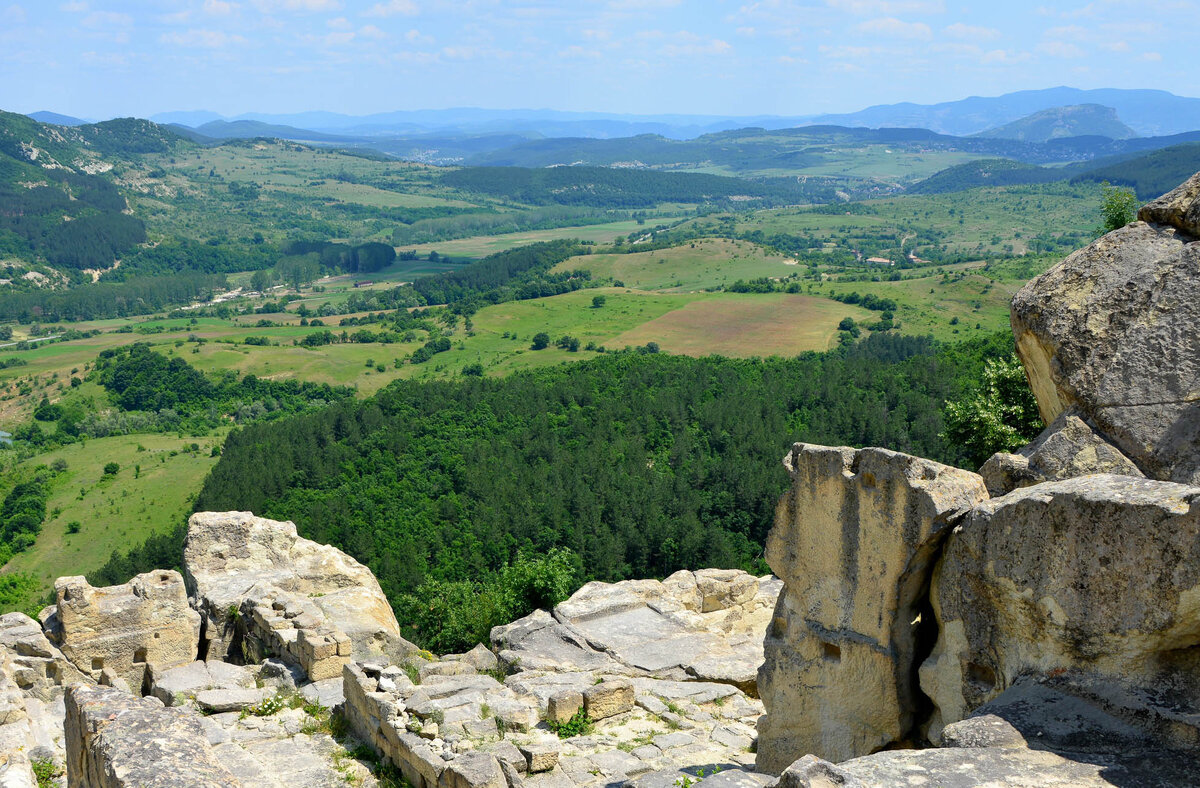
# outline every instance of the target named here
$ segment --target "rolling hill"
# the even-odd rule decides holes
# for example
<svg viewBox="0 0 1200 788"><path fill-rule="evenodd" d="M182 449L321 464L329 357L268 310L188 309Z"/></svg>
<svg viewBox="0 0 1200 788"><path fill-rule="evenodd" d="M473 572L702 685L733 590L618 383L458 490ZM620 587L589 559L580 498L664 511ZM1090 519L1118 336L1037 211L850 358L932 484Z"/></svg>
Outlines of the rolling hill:
<svg viewBox="0 0 1200 788"><path fill-rule="evenodd" d="M1136 132L1121 122L1113 108L1095 104L1084 104L1046 109L1012 122L980 133L974 136L1035 142L1046 142L1053 139L1086 136L1096 136L1119 140L1138 136Z"/></svg>

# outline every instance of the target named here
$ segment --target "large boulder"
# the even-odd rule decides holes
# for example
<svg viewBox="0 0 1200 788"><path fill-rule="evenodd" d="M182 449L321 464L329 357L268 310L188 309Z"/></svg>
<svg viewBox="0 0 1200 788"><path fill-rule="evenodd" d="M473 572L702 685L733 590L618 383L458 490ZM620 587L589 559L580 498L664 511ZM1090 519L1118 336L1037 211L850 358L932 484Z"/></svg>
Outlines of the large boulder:
<svg viewBox="0 0 1200 788"><path fill-rule="evenodd" d="M1093 475L1028 487L978 505L950 538L933 579L932 600L941 629L933 652L920 669L920 687L937 705L929 734L936 739L944 723L962 719L968 712L993 699L1025 675L1049 677L1077 673L1108 686L1107 696L1127 695L1121 704L1141 709L1131 715L1146 720L1158 715L1168 721L1160 726L1167 743L1185 747L1200 746L1200 516L1200 487L1111 475Z"/></svg>
<svg viewBox="0 0 1200 788"><path fill-rule="evenodd" d="M997 452L979 469L991 496L999 497L1015 489L1046 481L1055 481L1089 474L1104 473L1142 477L1140 470L1114 446L1100 436L1072 410L1064 412L1030 444L1014 454Z"/></svg>
<svg viewBox="0 0 1200 788"><path fill-rule="evenodd" d="M260 620L267 633L289 628L293 635L285 640L300 654L319 662L328 656L365 658L382 655L398 658L416 649L401 637L394 613L372 572L339 549L298 537L294 523L274 521L245 512L201 512L191 516L184 551L184 573L189 589L206 620L204 654L207 659L224 659L235 640L245 634L244 620ZM330 661L329 676L340 676L343 659L335 665ZM349 649L339 646L342 637L348 638Z"/></svg>
<svg viewBox="0 0 1200 788"><path fill-rule="evenodd" d="M62 653L83 674L95 680L107 671L125 681L135 692L141 689L148 665L153 664L164 669L195 661L200 639L200 617L189 605L182 577L173 570L157 570L138 575L123 585L95 588L82 576L60 578L55 582L56 606L47 616L50 631Z"/></svg>
<svg viewBox="0 0 1200 788"><path fill-rule="evenodd" d="M763 659L763 637L782 583L774 577L757 577L738 570L707 569L677 572L662 581L636 580L614 583L590 582L555 608L552 615L542 610L491 631L491 640L502 661L521 670L588 671L674 679L695 679L733 684L749 694L756 694L757 670Z"/></svg>
<svg viewBox="0 0 1200 788"><path fill-rule="evenodd" d="M919 703L913 675L921 626L933 624L924 608L932 562L958 515L988 497L981 478L973 473L887 450L796 444L785 460L794 483L781 501L767 542L766 561L785 584L765 641L765 663L760 670L758 684L767 713L759 722L758 769L778 773L806 752L834 761L855 757L904 741L917 721L912 717Z"/></svg>
<svg viewBox="0 0 1200 788"><path fill-rule="evenodd" d="M1200 342L1196 341L1196 326L1200 321L1200 244L1196 244L1197 185L1194 177L1187 187L1149 205L1142 216L1159 223L1135 222L1099 239L1025 285L1012 300L1011 320L1018 351L1045 423L1050 424L1062 413L1072 408L1150 478L1200 484Z"/></svg>

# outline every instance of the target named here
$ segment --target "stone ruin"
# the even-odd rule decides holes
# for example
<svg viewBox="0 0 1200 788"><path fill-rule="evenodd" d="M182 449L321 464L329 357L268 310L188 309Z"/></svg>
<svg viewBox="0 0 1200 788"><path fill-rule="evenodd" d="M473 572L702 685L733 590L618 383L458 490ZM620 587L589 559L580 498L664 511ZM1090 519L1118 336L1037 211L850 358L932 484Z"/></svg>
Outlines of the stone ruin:
<svg viewBox="0 0 1200 788"><path fill-rule="evenodd" d="M177 786L269 786L273 788L379 783L376 773L391 768L417 788L496 788L593 786L649 775L677 775L721 766L741 772L753 766L754 725L762 711L753 676L763 657L763 636L781 583L729 570L680 571L662 582L590 583L553 611L539 611L494 631L492 647L439 658L402 639L393 613L371 571L340 551L299 538L293 524L231 512L194 514L189 523L182 572L147 572L122 585L95 589L80 577L59 579L55 605L42 612L40 624L19 612L0 617L0 786L33 785L32 762L49 760L62 766L61 784L102 788ZM550 727L570 722L578 711L588 719L587 731L563 740ZM330 710L343 722L336 740Z"/></svg>
<svg viewBox="0 0 1200 788"><path fill-rule="evenodd" d="M0 786L34 786L33 763L59 763L58 785L103 788L379 785L389 771L416 788L609 788L881 788L895 786L1200 786L1200 508L1200 343L1195 329L1200 290L1200 174L1142 210L1141 221L1109 234L1029 283L1012 301L1016 344L1048 428L1028 448L992 457L977 474L891 451L796 444L784 459L793 483L779 505L765 555L777 578L724 570L681 571L665 579L589 584L559 606L493 629L490 647L438 657L407 643L371 571L340 551L299 538L294 525L235 512L197 514L190 519L182 572L156 571L111 588L93 588L82 578L62 578L39 622L17 612L0 616Z"/></svg>

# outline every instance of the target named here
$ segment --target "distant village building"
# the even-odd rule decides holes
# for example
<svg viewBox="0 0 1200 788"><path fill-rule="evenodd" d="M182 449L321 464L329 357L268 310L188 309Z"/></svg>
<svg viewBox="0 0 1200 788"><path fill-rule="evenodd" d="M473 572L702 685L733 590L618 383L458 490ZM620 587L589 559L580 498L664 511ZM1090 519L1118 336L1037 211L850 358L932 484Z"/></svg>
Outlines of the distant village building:
<svg viewBox="0 0 1200 788"><path fill-rule="evenodd" d="M871 257L866 259L867 264L890 265L894 265L893 261L887 258L877 257Z"/></svg>

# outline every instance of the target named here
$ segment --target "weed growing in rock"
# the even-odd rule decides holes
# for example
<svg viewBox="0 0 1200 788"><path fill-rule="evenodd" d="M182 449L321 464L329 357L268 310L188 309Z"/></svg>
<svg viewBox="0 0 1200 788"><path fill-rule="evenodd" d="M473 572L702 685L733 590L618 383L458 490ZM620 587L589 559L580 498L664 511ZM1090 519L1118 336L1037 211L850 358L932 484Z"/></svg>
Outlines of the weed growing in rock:
<svg viewBox="0 0 1200 788"><path fill-rule="evenodd" d="M56 784L56 778L62 774L62 771L53 759L33 759L31 762L33 772L37 781L38 788L53 788Z"/></svg>
<svg viewBox="0 0 1200 788"><path fill-rule="evenodd" d="M549 728L556 733L559 737L564 739L587 734L593 730L593 723L586 715L583 709L579 709L567 722L559 723L548 720L546 721Z"/></svg>

